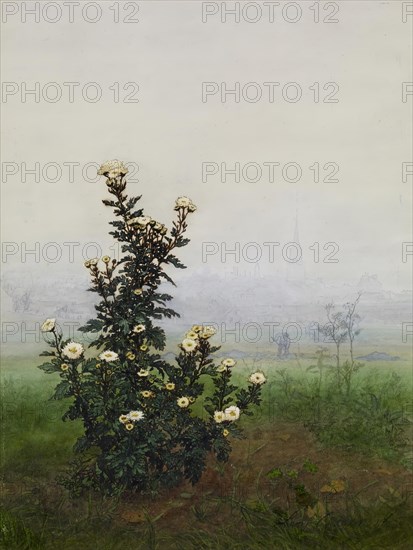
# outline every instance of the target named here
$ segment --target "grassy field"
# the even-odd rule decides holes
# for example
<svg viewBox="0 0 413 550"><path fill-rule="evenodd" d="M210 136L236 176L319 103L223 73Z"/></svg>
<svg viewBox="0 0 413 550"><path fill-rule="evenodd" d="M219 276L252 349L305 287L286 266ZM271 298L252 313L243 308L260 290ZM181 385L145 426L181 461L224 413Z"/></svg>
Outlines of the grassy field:
<svg viewBox="0 0 413 550"><path fill-rule="evenodd" d="M80 423L60 421L68 403L48 400L56 381L52 376L46 376L35 368L32 359L6 360L2 368L2 443L1 472L2 478L0 547L7 549L158 549L171 548L228 549L233 548L270 549L406 549L412 547L411 398L411 372L408 361L370 364L355 374L349 395L338 392L332 375L328 370L313 368L315 358L308 355L289 361L269 363L262 359L254 364L268 374L263 403L255 416L241 420L247 438L233 442L233 453L228 464L220 465L211 460L199 484L194 487L187 484L152 498L138 494L125 494L120 500L90 493L73 499L57 482L73 458L72 445L81 432ZM238 366L240 378L252 369L252 361Z"/></svg>

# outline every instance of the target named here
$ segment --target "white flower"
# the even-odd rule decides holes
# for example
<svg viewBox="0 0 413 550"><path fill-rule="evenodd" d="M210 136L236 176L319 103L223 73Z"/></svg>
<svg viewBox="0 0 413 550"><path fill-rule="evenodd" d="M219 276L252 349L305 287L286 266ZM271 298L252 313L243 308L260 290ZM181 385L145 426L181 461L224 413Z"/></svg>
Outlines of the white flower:
<svg viewBox="0 0 413 550"><path fill-rule="evenodd" d="M231 368L231 367L235 366L236 362L234 359L230 358L227 358L223 360L222 359L221 363L223 366Z"/></svg>
<svg viewBox="0 0 413 550"><path fill-rule="evenodd" d="M161 223L157 222L156 222L154 226L154 230L158 231L159 233L164 234L167 232L167 229L165 225Z"/></svg>
<svg viewBox="0 0 413 550"><path fill-rule="evenodd" d="M137 324L133 329L133 332L138 334L146 330L145 325L141 324Z"/></svg>
<svg viewBox="0 0 413 550"><path fill-rule="evenodd" d="M256 372L252 374L251 374L248 380L253 384L256 385L261 385L265 383L267 379L266 379L265 375L261 372Z"/></svg>
<svg viewBox="0 0 413 550"><path fill-rule="evenodd" d="M99 259L97 258L93 258L88 260L88 261L90 264L90 265L94 266L98 264Z"/></svg>
<svg viewBox="0 0 413 550"><path fill-rule="evenodd" d="M149 370L143 369L142 368L137 372L138 376L143 377L147 377L149 374Z"/></svg>
<svg viewBox="0 0 413 550"><path fill-rule="evenodd" d="M176 199L175 206L178 208L184 208L189 206L192 202L190 198L185 196L181 196Z"/></svg>
<svg viewBox="0 0 413 550"><path fill-rule="evenodd" d="M140 216L132 219L129 222L130 225L138 225L141 227L145 227L151 222L152 218L149 216Z"/></svg>
<svg viewBox="0 0 413 550"><path fill-rule="evenodd" d="M144 413L141 411L130 411L128 415L127 415L130 420L134 421L138 421L144 418Z"/></svg>
<svg viewBox="0 0 413 550"><path fill-rule="evenodd" d="M185 338L182 342L181 345L182 349L187 352L191 352L195 350L197 345L197 342L193 339L189 338Z"/></svg>
<svg viewBox="0 0 413 550"><path fill-rule="evenodd" d="M198 333L194 331L191 330L187 332L185 336L187 336L185 337L191 339L195 340L198 339Z"/></svg>
<svg viewBox="0 0 413 550"><path fill-rule="evenodd" d="M46 319L41 326L41 331L44 332L50 332L54 330L55 326L56 319L54 318L48 318L50 319Z"/></svg>
<svg viewBox="0 0 413 550"><path fill-rule="evenodd" d="M189 213L190 212L194 212L196 210L196 206L195 205L189 197L183 196L182 197L178 197L176 200L174 210L178 210L181 208L188 208Z"/></svg>
<svg viewBox="0 0 413 550"><path fill-rule="evenodd" d="M120 414L119 420L121 423L126 424L129 420L129 415L122 414L121 416Z"/></svg>
<svg viewBox="0 0 413 550"><path fill-rule="evenodd" d="M103 360L107 362L112 362L118 360L119 357L117 353L108 350L104 352L99 355L99 359Z"/></svg>
<svg viewBox="0 0 413 550"><path fill-rule="evenodd" d="M112 161L107 161L102 164L98 170L98 175L104 175L110 178L115 178L121 175L124 175L128 173L128 170L122 161L116 160L110 160Z"/></svg>
<svg viewBox="0 0 413 550"><path fill-rule="evenodd" d="M215 411L214 414L214 419L216 423L220 423L226 420L225 413L222 411Z"/></svg>
<svg viewBox="0 0 413 550"><path fill-rule="evenodd" d="M204 339L207 339L215 335L217 331L216 330L214 327L209 325L202 328L202 330L199 334L200 337Z"/></svg>
<svg viewBox="0 0 413 550"><path fill-rule="evenodd" d="M62 351L63 354L67 357L71 359L77 359L83 354L84 350L83 345L80 344L72 341L65 345Z"/></svg>
<svg viewBox="0 0 413 550"><path fill-rule="evenodd" d="M180 408L187 408L189 405L189 399L186 397L181 397L177 399L177 403Z"/></svg>
<svg viewBox="0 0 413 550"><path fill-rule="evenodd" d="M226 408L224 412L225 414L225 419L230 421L234 421L238 419L240 415L240 409L236 406L231 406L227 408Z"/></svg>
<svg viewBox="0 0 413 550"><path fill-rule="evenodd" d="M225 372L229 369L224 365L223 364L219 365L216 369L217 372L220 373Z"/></svg>

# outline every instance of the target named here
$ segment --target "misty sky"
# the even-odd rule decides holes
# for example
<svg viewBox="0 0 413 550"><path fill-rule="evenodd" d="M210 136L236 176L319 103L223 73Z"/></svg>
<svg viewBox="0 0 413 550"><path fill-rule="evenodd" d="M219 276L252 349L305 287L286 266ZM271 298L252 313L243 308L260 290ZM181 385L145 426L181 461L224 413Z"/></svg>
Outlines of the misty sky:
<svg viewBox="0 0 413 550"><path fill-rule="evenodd" d="M227 243L228 248L249 243L280 242L280 247L293 240L296 212L307 275L342 281L358 279L363 272L376 273L386 287L404 289L410 286L412 257L402 263L402 242L411 241L412 176L402 179L402 163L412 161L411 119L413 94L402 99L402 82L412 82L411 53L407 48L412 17L402 23L401 2L340 2L339 23L315 23L309 2L301 2L302 16L295 24L283 19L281 10L275 11L276 21L269 23L267 11L257 23L221 21L219 13L202 22L202 2L129 2L128 12L120 5L120 23L114 23L113 2L100 2L102 19L88 24L77 11L72 24L65 15L57 23L35 22L29 15L24 23L21 14L9 15L3 26L3 82L10 83L3 100L2 145L2 241L17 243L18 253L3 257L3 268L29 270L38 278L44 273L75 273L82 268L82 255L76 252L78 263L70 263L65 250L59 263L21 261L21 246L52 242L99 242L105 253L111 241L106 235L110 213L99 201L106 195L104 182L85 182L79 167L74 168L75 181L71 183L65 162L89 163L118 158L139 164L138 182L130 183L130 194L143 193L147 213L168 224L173 216L172 206L177 195L188 194L199 207L190 224L191 244L181 255L192 268L203 267L202 242ZM202 181L202 162L233 167L235 162L257 164L263 170L261 181L235 181L230 174L224 183L219 172ZM31 169L37 161L42 168L49 163L59 163L63 175L55 183L28 174L22 183L23 162ZM315 263L309 246L315 243L337 242L339 263ZM246 102L241 92L239 104L229 95L221 101L222 82L231 89L235 84L257 83L245 92L262 91L261 100ZM282 169L288 163L297 163L303 171L300 182L283 180ZM263 247L262 272L279 271L285 262L278 251L275 262L268 262L268 249ZM94 103L84 100L81 89L93 81L102 92L102 99ZM62 98L54 103L43 100L42 91L52 81L62 90ZM230 270L231 258L223 264L219 253L208 258L207 267L221 272ZM338 182L323 182L325 163L339 165ZM202 82L216 83L219 92L202 100ZM39 103L29 94L22 103L22 89L34 87L37 81L40 87ZM322 101L336 86L323 90L325 83L337 83L336 104ZM125 23L121 20L139 4L138 23ZM79 83L71 104L65 82ZM270 182L264 163L279 163ZM299 88L303 97L295 102L284 99L283 92L292 97ZM321 165L321 182L314 183L314 164ZM269 101L269 88L264 82L275 82L273 103ZM246 270L255 267L241 258ZM313 101L318 88L320 101ZM123 102L128 97L140 102Z"/></svg>

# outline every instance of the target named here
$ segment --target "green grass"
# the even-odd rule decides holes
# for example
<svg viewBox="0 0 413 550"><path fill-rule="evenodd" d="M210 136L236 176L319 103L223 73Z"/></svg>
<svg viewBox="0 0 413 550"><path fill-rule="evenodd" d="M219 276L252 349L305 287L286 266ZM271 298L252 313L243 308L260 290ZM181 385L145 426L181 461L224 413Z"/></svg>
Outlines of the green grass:
<svg viewBox="0 0 413 550"><path fill-rule="evenodd" d="M245 549L269 549L292 550L315 548L321 550L351 549L364 550L376 550L381 549L402 550L411 548L413 515L406 500L401 499L393 503L380 503L365 507L355 500L347 504L346 512L341 514L332 513L321 519L309 519L304 513L293 516L289 516L258 501L254 503L231 501L222 504L232 510L225 525L218 526L212 532L208 516L188 529L182 529L172 533L156 527L156 518L148 517L142 526L137 527L117 525L110 517L87 516L77 519L66 514L62 522L56 515L41 513L41 520L27 517L27 512L1 510L0 516L0 547L8 550L25 549L93 550L97 548L108 550L167 549L206 549L210 550Z"/></svg>
<svg viewBox="0 0 413 550"><path fill-rule="evenodd" d="M27 475L29 468L31 477L44 477L46 472L54 472L65 463L75 440L81 433L81 423L67 422L63 423L61 418L67 407L67 402L50 400L55 381L47 379L42 381L32 382L29 386L11 378L3 379L2 390L2 440L4 444L2 449L1 468L17 477Z"/></svg>
<svg viewBox="0 0 413 550"><path fill-rule="evenodd" d="M330 447L338 447L344 450L355 450L368 455L399 462L406 466L412 467L411 443L412 439L412 391L411 374L403 368L398 370L393 364L391 369L368 366L353 375L352 385L349 393L338 387L334 369L324 369L320 375L320 369L311 369L309 360L306 365L295 369L287 366L276 370L273 374L266 397L272 415L289 421L302 423L315 434L320 442Z"/></svg>
<svg viewBox="0 0 413 550"><path fill-rule="evenodd" d="M369 502L362 501L355 494L342 496L342 506L331 510L322 518L310 519L303 508L287 508L282 500L275 502L260 495L252 501L226 497L208 496L187 510L179 527L160 527L157 517L148 513L145 522L131 525L119 522L117 515L121 501L90 494L78 499L71 499L55 480L65 469L72 456L72 445L81 433L80 422L61 422L67 403L49 399L56 381L53 376L46 376L25 361L18 365L9 364L3 369L2 402L2 442L1 471L3 483L1 501L0 549L102 549L106 550L173 549L276 549L295 550L313 548L322 550L345 549L369 550L386 549L403 550L411 547L413 518L408 494L388 493L383 485L383 498ZM391 368L367 367L356 375L350 396L346 399L336 393L332 382L327 376L320 389L317 383L317 375L305 372L310 360L298 364L294 361L281 364L289 378L286 383L276 372L281 365L260 366L268 375L268 384L264 387L263 404L255 417L243 419L243 424L250 433L257 425L270 431L274 423L284 419L299 424L305 424L325 447L337 447L346 451L356 450L374 458L381 458L406 466L408 462L407 445L411 391L409 375L403 364L391 364ZM240 366L235 378L244 377L252 369ZM210 528L221 516L226 518L225 524ZM274 468L280 467L274 456ZM234 470L234 485L238 473Z"/></svg>

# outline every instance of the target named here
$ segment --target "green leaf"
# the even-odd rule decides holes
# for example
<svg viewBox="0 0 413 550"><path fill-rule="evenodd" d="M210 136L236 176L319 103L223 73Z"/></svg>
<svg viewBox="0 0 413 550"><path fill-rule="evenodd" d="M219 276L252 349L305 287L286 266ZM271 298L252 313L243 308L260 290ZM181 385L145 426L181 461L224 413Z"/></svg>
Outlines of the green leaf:
<svg viewBox="0 0 413 550"><path fill-rule="evenodd" d="M55 391L53 395L53 399L58 400L72 395L71 384L67 381L65 380L61 382L56 386Z"/></svg>
<svg viewBox="0 0 413 550"><path fill-rule="evenodd" d="M61 371L60 370L60 368L56 365L52 363L43 363L43 364L38 366L38 368L49 374L53 373Z"/></svg>

